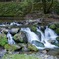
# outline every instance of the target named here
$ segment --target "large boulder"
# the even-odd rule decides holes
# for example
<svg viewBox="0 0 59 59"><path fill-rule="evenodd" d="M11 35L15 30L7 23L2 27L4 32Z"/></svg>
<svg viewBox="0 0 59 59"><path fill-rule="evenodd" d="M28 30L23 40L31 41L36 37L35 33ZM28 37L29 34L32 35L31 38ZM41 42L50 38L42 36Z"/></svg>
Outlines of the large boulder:
<svg viewBox="0 0 59 59"><path fill-rule="evenodd" d="M9 30L11 31L10 32L12 35L17 33L19 30L19 28L13 28Z"/></svg>
<svg viewBox="0 0 59 59"><path fill-rule="evenodd" d="M27 43L27 39L26 35L22 32L18 32L20 33L14 35L14 39L16 42Z"/></svg>

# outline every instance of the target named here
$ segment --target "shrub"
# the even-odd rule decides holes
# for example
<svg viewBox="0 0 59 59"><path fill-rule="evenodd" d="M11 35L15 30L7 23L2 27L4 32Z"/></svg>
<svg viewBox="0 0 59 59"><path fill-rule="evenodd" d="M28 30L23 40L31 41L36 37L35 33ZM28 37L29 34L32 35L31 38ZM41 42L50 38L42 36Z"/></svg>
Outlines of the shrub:
<svg viewBox="0 0 59 59"><path fill-rule="evenodd" d="M8 17L6 16L12 17L16 17L14 16L18 17L25 16L25 14L26 14L30 11L31 7L30 9L30 4L27 2L20 2L22 3L18 2L20 3L12 2L5 2L7 3L1 2L0 5L0 16L3 16Z"/></svg>

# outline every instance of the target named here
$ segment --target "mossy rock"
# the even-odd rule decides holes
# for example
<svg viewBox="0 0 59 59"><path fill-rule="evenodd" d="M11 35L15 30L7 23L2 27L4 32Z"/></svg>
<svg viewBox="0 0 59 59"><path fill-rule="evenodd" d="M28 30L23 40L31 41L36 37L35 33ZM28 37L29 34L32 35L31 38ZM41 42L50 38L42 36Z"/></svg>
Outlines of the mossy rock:
<svg viewBox="0 0 59 59"><path fill-rule="evenodd" d="M4 55L2 59L42 59L35 56L24 54L14 54L10 55L6 54L8 55Z"/></svg>
<svg viewBox="0 0 59 59"><path fill-rule="evenodd" d="M56 25L54 24L53 24L48 27L54 30L55 28L56 30Z"/></svg>
<svg viewBox="0 0 59 59"><path fill-rule="evenodd" d="M3 46L8 43L7 40L7 38L5 34L3 33L1 34L0 35L0 45Z"/></svg>
<svg viewBox="0 0 59 59"><path fill-rule="evenodd" d="M55 31L59 36L59 29L58 27Z"/></svg>
<svg viewBox="0 0 59 59"><path fill-rule="evenodd" d="M34 25L30 27L31 31L36 32L36 25L35 27Z"/></svg>
<svg viewBox="0 0 59 59"><path fill-rule="evenodd" d="M14 35L14 40L18 43L27 43L28 41L26 36L25 33L21 32L19 32L19 33Z"/></svg>
<svg viewBox="0 0 59 59"><path fill-rule="evenodd" d="M59 28L59 23L55 23L56 27Z"/></svg>
<svg viewBox="0 0 59 59"><path fill-rule="evenodd" d="M35 51L35 52L39 50L33 45L29 43L28 44L28 49L31 51Z"/></svg>
<svg viewBox="0 0 59 59"><path fill-rule="evenodd" d="M12 52L17 49L21 47L20 46L14 45L6 44L4 47L5 49Z"/></svg>
<svg viewBox="0 0 59 59"><path fill-rule="evenodd" d="M16 34L14 36L14 40L19 42L23 42L23 37L22 39L21 33Z"/></svg>
<svg viewBox="0 0 59 59"><path fill-rule="evenodd" d="M56 39L59 43L59 37L58 37Z"/></svg>

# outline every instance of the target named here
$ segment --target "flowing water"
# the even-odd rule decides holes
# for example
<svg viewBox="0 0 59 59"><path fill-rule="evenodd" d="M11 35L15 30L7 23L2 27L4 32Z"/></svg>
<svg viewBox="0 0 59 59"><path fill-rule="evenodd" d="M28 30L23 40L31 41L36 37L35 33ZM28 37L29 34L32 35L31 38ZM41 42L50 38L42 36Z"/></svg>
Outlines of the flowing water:
<svg viewBox="0 0 59 59"><path fill-rule="evenodd" d="M39 39L38 35L37 35L33 32L29 29L31 28L21 28L21 31L24 31L28 39L28 41L34 45L39 49L43 49L47 48L51 49L58 48L58 47L54 45L47 41L50 40L56 40L57 35L54 31L47 27L46 28L44 33L39 29L37 27L37 33L38 31L41 35L41 39Z"/></svg>
<svg viewBox="0 0 59 59"><path fill-rule="evenodd" d="M15 44L15 43L11 34L10 33L9 31L7 34L8 42L8 44L12 44L10 45L14 44Z"/></svg>

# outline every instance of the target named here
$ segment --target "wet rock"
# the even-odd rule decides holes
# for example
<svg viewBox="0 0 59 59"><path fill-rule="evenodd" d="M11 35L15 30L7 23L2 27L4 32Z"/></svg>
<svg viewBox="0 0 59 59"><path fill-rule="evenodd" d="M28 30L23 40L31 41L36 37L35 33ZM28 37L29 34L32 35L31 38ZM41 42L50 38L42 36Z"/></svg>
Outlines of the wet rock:
<svg viewBox="0 0 59 59"><path fill-rule="evenodd" d="M59 43L59 37L58 37L56 39Z"/></svg>
<svg viewBox="0 0 59 59"><path fill-rule="evenodd" d="M19 28L12 28L10 31L10 32L12 35L17 33L19 30Z"/></svg>

